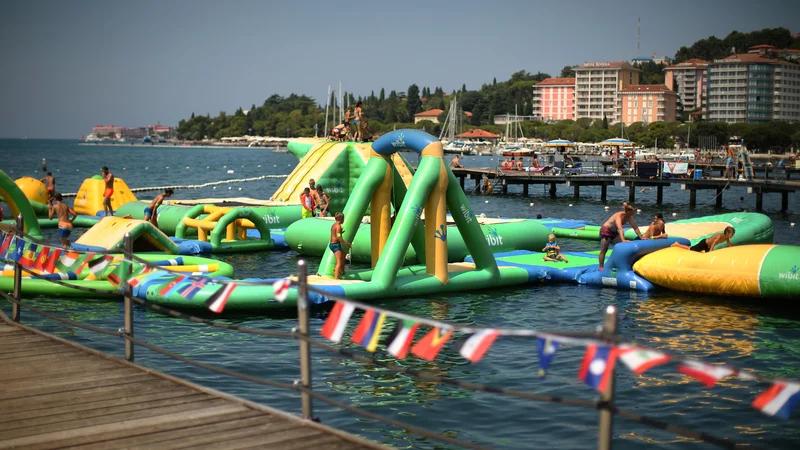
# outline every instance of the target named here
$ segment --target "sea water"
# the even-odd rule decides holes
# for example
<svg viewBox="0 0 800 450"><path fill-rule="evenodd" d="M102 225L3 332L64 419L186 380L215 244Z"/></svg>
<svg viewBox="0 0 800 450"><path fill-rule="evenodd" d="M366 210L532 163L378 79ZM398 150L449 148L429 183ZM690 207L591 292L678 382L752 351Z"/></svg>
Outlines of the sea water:
<svg viewBox="0 0 800 450"><path fill-rule="evenodd" d="M375 305L409 314L482 327L518 327L554 331L595 331L608 304L619 307L619 333L628 340L681 355L716 362L726 362L770 376L800 380L800 310L792 299L771 302L665 291L650 294L568 285L537 285L475 292L379 301ZM592 448L596 447L597 411L473 392L419 380L313 349L313 389L337 399L394 419L495 448ZM186 185L291 172L297 161L291 154L277 154L265 149L206 149L115 146L79 146L73 141L0 141L0 168L15 179L22 176L42 177L41 161L44 157L61 193L76 192L82 181L106 166L131 187ZM673 364L652 369L643 376L632 375L624 366L617 371L615 404L646 416L766 448L798 448L800 444L799 410L789 422L770 418L751 408L750 403L767 385L727 377L711 390L677 373ZM232 333L167 317L136 307L135 316L136 337L188 357L252 375L289 383L299 378L297 342ZM448 344L433 363L410 357L399 364L454 379L549 395L595 399L597 395L577 378L584 348L561 346L545 379L539 377L536 344L532 339L500 338L477 365L461 359L454 342ZM609 188L607 202L601 202L599 188L581 188L581 199L573 199L572 190L560 185L557 199L551 199L545 189L531 185L529 197L522 197L520 186L510 186L508 195L473 196L473 180L466 181L474 213L518 218L553 217L601 222L628 197L628 188ZM297 394L240 381L181 363L137 347L135 361L188 380L297 414L301 404ZM688 209L688 192L676 186L664 189L664 205L655 205L655 190L637 194L638 222L644 227L655 212L662 212L668 221L753 208L756 200L741 187L725 190L722 209L714 209L714 191L698 191L697 208ZM451 447L342 411L315 400L314 413L326 424L396 447L434 449ZM29 301L70 319L116 331L123 324L120 302L40 298ZM707 446L616 417L614 425L615 448L703 448ZM235 267L237 278L279 276L295 272L298 255L290 251L220 256ZM116 355L123 355L123 340L94 334L39 318L23 310L22 321L55 334ZM268 179L193 190L177 190L173 198L232 197L269 198L283 179ZM767 193L764 198L765 213L773 219L776 243L800 245L800 231L790 224L799 222L800 198L791 193L788 213L779 213L780 195ZM263 329L288 331L297 325L296 313L225 315L224 322ZM565 251L597 249L596 243L563 239L559 243ZM494 167L497 157L466 157L461 160L468 167ZM310 324L316 337L327 312L315 308ZM381 349L373 355L384 362L394 359ZM139 193L139 199L152 199L158 191ZM55 230L44 230L47 238L56 242ZM313 271L320 258L309 258L309 266ZM347 332L342 344L353 348Z"/></svg>

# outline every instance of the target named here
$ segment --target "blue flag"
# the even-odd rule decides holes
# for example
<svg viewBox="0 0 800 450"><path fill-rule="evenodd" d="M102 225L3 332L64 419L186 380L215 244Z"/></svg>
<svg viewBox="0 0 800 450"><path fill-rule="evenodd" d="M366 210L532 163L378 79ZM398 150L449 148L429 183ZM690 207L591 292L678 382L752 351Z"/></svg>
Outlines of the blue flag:
<svg viewBox="0 0 800 450"><path fill-rule="evenodd" d="M19 262L22 257L26 242L23 240L19 238L15 239L16 247L13 253L8 257L15 262Z"/></svg>
<svg viewBox="0 0 800 450"><path fill-rule="evenodd" d="M548 368L554 357L560 343L550 338L538 338L537 343L540 365L539 376L544 377Z"/></svg>

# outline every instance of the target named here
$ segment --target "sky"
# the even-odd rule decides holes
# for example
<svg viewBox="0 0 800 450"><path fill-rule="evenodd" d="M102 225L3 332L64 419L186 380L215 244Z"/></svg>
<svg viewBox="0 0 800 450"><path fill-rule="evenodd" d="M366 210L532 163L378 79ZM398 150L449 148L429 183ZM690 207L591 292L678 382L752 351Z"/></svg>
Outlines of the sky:
<svg viewBox="0 0 800 450"><path fill-rule="evenodd" d="M477 89L494 78L503 81L516 71L545 72L557 77L564 65L578 65L584 62L629 60L639 53L673 56L681 46L688 46L701 38L782 26L800 32L800 9L789 1L762 0L758 2L697 0L645 1L487 1L464 0L447 2L405 0L392 2L276 1L76 1L4 0L0 7L0 138L76 138L89 134L93 125L143 126L158 123L173 126L193 113L214 115L260 104L271 95L306 94L324 104L329 84L335 89L341 79L345 91L365 96L380 89L406 91L410 83L449 91L462 88ZM641 17L641 51L637 52L637 17Z"/></svg>

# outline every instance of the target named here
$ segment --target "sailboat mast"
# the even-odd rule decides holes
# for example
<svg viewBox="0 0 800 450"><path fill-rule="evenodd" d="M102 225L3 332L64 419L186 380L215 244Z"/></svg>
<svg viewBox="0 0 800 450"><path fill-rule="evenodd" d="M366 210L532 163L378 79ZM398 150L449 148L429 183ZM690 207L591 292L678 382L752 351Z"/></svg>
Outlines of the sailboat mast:
<svg viewBox="0 0 800 450"><path fill-rule="evenodd" d="M329 85L328 88L326 100L325 119L325 125L324 130L327 137L328 131L328 115L331 93L331 85Z"/></svg>

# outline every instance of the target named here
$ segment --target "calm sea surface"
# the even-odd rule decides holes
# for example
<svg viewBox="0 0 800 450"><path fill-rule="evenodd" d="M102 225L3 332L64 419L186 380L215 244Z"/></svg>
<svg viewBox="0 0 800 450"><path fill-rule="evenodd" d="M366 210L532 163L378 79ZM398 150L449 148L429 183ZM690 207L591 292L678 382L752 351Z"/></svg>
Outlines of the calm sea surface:
<svg viewBox="0 0 800 450"><path fill-rule="evenodd" d="M800 309L793 300L767 303L758 300L706 296L663 291L650 294L566 285L551 285L375 302L381 306L414 315L488 327L523 327L547 330L588 331L599 325L606 305L617 305L620 312L620 333L626 338L649 346L711 361L724 361L768 375L800 380ZM497 448L595 448L598 413L592 410L499 397L423 382L376 367L342 359L315 349L313 353L314 390L391 418ZM79 146L75 141L0 140L0 168L15 179L22 176L42 177L41 160L45 158L61 192L76 192L84 179L96 174L105 164L131 187L193 184L290 172L297 162L291 154L276 154L267 149L205 149ZM774 420L750 408L749 403L766 386L730 378L709 389L676 373L674 366L665 366L636 377L623 368L617 372L617 405L647 416L767 448L800 448L800 410L788 421ZM137 308L136 336L180 354L231 369L284 382L298 378L297 343L238 334L191 324ZM456 379L560 396L594 398L593 392L576 378L583 348L562 346L546 379L539 379L535 341L507 338L498 340L479 364L465 362L451 344L431 363L411 357L399 364ZM600 222L608 218L603 205L617 206L627 195L627 188L609 188L609 202L599 201L599 188L582 188L580 201L563 185L556 200L532 185L529 199L521 196L521 187L512 187L507 196L470 196L475 213L490 216L572 218ZM298 395L216 375L137 348L137 362L210 387L299 414ZM688 193L675 187L665 190L663 205L655 205L655 190L636 194L642 222L660 210L666 217L689 218L755 207L755 197L736 187L725 192L722 210L714 209L713 191L698 192L698 208L688 209ZM434 449L449 447L315 402L315 412L324 423L397 447ZM35 304L74 320L115 330L122 326L121 303L38 298ZM615 422L615 448L635 449L650 448L682 449L712 448L617 418ZM234 264L237 277L275 277L294 272L298 258L293 252L229 255L219 258ZM176 192L175 198L244 196L268 199L283 180L270 179ZM122 340L97 336L36 317L24 310L22 322L118 356L123 352ZM780 196L766 194L764 205L774 224L776 243L800 245L800 230L790 224L800 221L800 198L792 193L788 214L779 213ZM287 331L296 325L296 313L226 317L224 321L250 327ZM491 157L468 157L462 161L469 167L495 166ZM563 240L560 244L568 250L592 250L594 243ZM314 333L322 326L326 310L312 312ZM392 358L380 349L374 356L384 361ZM56 241L54 230L45 230L46 238ZM157 192L140 194L142 199L152 198ZM310 260L312 270L320 261Z"/></svg>

